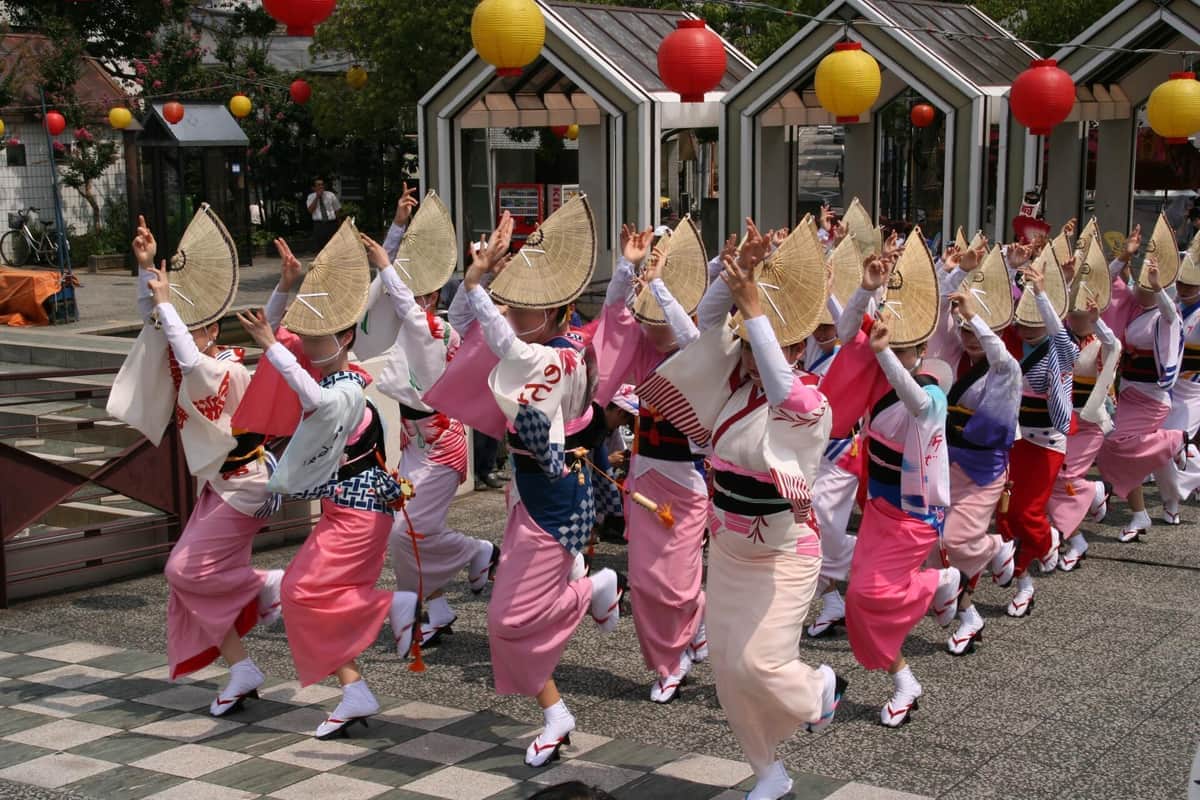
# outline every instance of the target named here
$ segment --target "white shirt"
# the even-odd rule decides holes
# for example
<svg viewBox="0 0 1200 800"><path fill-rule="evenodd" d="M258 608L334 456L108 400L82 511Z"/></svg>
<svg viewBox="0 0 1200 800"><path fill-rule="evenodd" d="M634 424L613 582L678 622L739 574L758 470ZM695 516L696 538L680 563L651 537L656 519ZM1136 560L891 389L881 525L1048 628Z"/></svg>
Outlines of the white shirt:
<svg viewBox="0 0 1200 800"><path fill-rule="evenodd" d="M341 207L340 199L332 192L326 189L319 199L315 192L309 194L306 200L306 207L313 207L311 214L313 221L332 221L336 219L336 213ZM316 207L312 206L316 200Z"/></svg>

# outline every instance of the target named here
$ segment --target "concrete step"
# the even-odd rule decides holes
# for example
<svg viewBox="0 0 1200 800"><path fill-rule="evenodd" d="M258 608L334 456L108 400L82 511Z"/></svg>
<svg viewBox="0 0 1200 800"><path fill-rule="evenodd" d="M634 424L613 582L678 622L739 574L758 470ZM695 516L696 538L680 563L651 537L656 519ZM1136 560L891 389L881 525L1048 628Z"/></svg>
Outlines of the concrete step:
<svg viewBox="0 0 1200 800"><path fill-rule="evenodd" d="M47 369L86 369L119 368L133 344L133 339L72 333L63 329L45 328L19 328L0 330L0 362L34 365Z"/></svg>

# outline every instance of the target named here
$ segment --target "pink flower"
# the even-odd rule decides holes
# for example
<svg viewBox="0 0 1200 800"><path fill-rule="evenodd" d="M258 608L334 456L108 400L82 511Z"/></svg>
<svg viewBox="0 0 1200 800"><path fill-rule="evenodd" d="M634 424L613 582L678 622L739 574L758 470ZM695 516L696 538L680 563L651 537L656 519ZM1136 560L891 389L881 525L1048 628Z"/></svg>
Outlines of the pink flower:
<svg viewBox="0 0 1200 800"><path fill-rule="evenodd" d="M138 76L144 76L147 74L148 70L147 66L141 61L137 61L135 64L135 70Z"/></svg>
<svg viewBox="0 0 1200 800"><path fill-rule="evenodd" d="M161 89L163 85L163 81L155 79L152 84L152 88L157 89Z"/></svg>
<svg viewBox="0 0 1200 800"><path fill-rule="evenodd" d="M66 152L66 148L64 144L58 141L53 141L53 148L56 153L61 154Z"/></svg>
<svg viewBox="0 0 1200 800"><path fill-rule="evenodd" d="M161 54L156 52L149 57L149 62L151 66L159 66L161 62Z"/></svg>
<svg viewBox="0 0 1200 800"><path fill-rule="evenodd" d="M16 137L12 137L7 141L7 146L12 147L17 147L21 146L21 140Z"/></svg>
<svg viewBox="0 0 1200 800"><path fill-rule="evenodd" d="M84 141L89 142L94 141L93 135L84 127L75 129L74 136L77 141Z"/></svg>

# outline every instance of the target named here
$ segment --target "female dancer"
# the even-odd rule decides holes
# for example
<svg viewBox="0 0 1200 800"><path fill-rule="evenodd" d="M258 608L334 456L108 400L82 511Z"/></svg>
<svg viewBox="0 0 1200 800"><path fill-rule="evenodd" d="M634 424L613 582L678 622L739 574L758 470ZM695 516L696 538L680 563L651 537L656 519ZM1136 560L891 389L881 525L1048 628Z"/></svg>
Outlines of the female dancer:
<svg viewBox="0 0 1200 800"><path fill-rule="evenodd" d="M702 337L667 361L643 385L641 394L698 444L712 443L715 493L711 512L707 626L719 700L757 778L749 800L776 800L791 791L792 782L775 749L801 726L817 731L831 723L847 683L825 664L814 670L798 658L803 622L819 578L821 551L811 505L808 476L813 475L830 430L829 406L810 376L796 373L791 365L800 355L799 346L812 330L798 319L816 320L816 313L801 313L798 274L821 275L824 265L814 236L800 228L781 244L772 260L770 280L755 278L755 269L768 252L771 242L747 219L748 236L736 261L726 255L721 277L711 284L698 310ZM738 341L727 323L732 303L740 309L746 341ZM762 298L775 291L769 317Z"/></svg>
<svg viewBox="0 0 1200 800"><path fill-rule="evenodd" d="M634 502L629 504L626 519L630 589L633 595L633 618L644 661L657 675L649 690L652 702L667 703L676 697L693 664L707 657L704 606L702 549L709 507L707 485L695 465L687 437L639 397L636 444L625 487L671 506L674 526L666 528L657 516ZM625 225L623 254L607 289L605 310L592 342L601 376L596 401L605 402L614 382L627 378L640 384L671 354L693 342L700 334L689 316L691 309L682 307L662 278L663 253L657 248L639 276L662 312L663 322L637 321L626 304L633 291L636 265L645 260L654 231L639 232ZM682 226L692 224L685 221L675 235L681 237L694 234ZM695 271L707 269L703 261L690 265ZM704 272L695 285L702 290Z"/></svg>
<svg viewBox="0 0 1200 800"><path fill-rule="evenodd" d="M238 319L297 398L303 415L269 487L283 493L321 501L321 517L288 568L282 583L282 600L289 644L300 683L307 686L335 673L343 690L342 700L314 734L320 739L346 734L346 727L379 712L380 705L368 688L355 659L374 642L390 613L400 655L408 653L418 600L413 592L390 592L375 588L383 563L392 526L394 505L402 500L402 486L386 471L382 421L363 393L370 376L349 362L355 326L365 307L367 272L365 256L359 268L341 265L339 280L319 275L324 266L337 266L325 255L330 247L344 248L338 258L358 239L347 222L317 259L306 280L323 277L322 292L300 292L306 308L317 307L307 320L302 314L292 323L290 311L276 332L263 312L241 312ZM277 241L285 275L296 276L301 266L283 239ZM281 283L282 295L291 287Z"/></svg>
<svg viewBox="0 0 1200 800"><path fill-rule="evenodd" d="M255 697L265 677L248 655L240 638L257 624L271 624L280 617L279 589L283 570L265 572L251 568L252 539L278 507L278 500L266 487L273 460L262 447L264 436L234 431L230 421L250 381L239 350L218 347L219 322L188 327L172 304L165 264L155 269L156 241L141 215L132 248L139 266L138 310L147 323L139 339L148 347L136 348L115 381L109 405L110 413L140 429L146 427L145 406L162 404L166 416L173 416L191 469L201 482L197 503L169 557L164 573L170 588L167 617L168 663L172 679L195 672L222 656L230 668L229 680L209 706L216 717L240 707L245 697ZM148 437L154 440L162 434L163 425L149 423ZM149 321L153 312L162 328L162 335ZM168 372L173 385L158 387Z"/></svg>
<svg viewBox="0 0 1200 800"><path fill-rule="evenodd" d="M591 389L586 362L565 334L568 322L568 305L586 284L594 262L576 284L574 294L558 292L547 281L530 281L538 295L526 308L511 304L503 317L480 282L489 274L503 277L513 222L507 211L487 245L476 250L451 309L451 324L463 332L473 317L499 363L490 371L488 385L510 425L508 436L514 478L508 499L508 519L488 612L489 642L497 693L535 696L544 713L545 727L526 750L525 764L539 768L556 758L576 724L562 699L552 676L564 648L585 614L589 612L603 631L612 632L619 618L623 582L611 568L572 581L572 567L591 534L594 517L589 473L578 459L576 448L590 450L598 441L604 420L592 418ZM580 241L539 244L525 244L542 251L513 265L512 269L554 271L555 265L542 258ZM556 215L585 200L577 199L564 206ZM542 226L552 228L553 215Z"/></svg>

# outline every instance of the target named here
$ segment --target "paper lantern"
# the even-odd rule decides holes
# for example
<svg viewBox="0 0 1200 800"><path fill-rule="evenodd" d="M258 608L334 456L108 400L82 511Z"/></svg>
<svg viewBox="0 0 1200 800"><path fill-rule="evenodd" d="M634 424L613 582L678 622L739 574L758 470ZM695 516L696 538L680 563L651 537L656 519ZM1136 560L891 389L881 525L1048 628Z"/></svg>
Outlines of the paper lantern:
<svg viewBox="0 0 1200 800"><path fill-rule="evenodd" d="M523 68L538 58L545 40L545 24L541 9L533 0L482 0L474 10L471 23L471 35L473 46L483 60L492 65L499 76L516 76L521 74Z"/></svg>
<svg viewBox="0 0 1200 800"><path fill-rule="evenodd" d="M60 113L56 111L50 111L45 115L44 124L46 129L50 135L56 136L62 133L66 127L66 121L64 116Z"/></svg>
<svg viewBox="0 0 1200 800"><path fill-rule="evenodd" d="M262 6L272 18L285 25L289 36L314 36L315 26L328 18L335 8L336 0L262 0Z"/></svg>
<svg viewBox="0 0 1200 800"><path fill-rule="evenodd" d="M870 109L878 97L881 86L881 75L878 63L873 57L863 51L861 42L836 42L833 52L823 58L818 65L814 78L814 87L818 101L824 109L835 116L838 123L853 123L859 121L859 116Z"/></svg>
<svg viewBox="0 0 1200 800"><path fill-rule="evenodd" d="M1170 73L1170 79L1154 88L1148 100L1146 108L1147 120L1153 130L1170 144L1185 144L1191 136L1200 130L1200 83L1193 72Z"/></svg>
<svg viewBox="0 0 1200 800"><path fill-rule="evenodd" d="M303 105L308 103L311 97L312 91L311 87L308 82L302 79L296 79L289 85L289 93L291 98L296 104Z"/></svg>
<svg viewBox="0 0 1200 800"><path fill-rule="evenodd" d="M347 71L345 76L347 84L352 88L356 90L363 88L366 84L368 80L368 74L366 70L358 65L354 65Z"/></svg>
<svg viewBox="0 0 1200 800"><path fill-rule="evenodd" d="M1050 134L1052 128L1064 121L1071 112L1076 98L1075 86L1069 74L1057 66L1055 59L1037 59L1032 62L1030 67L1017 76L1011 87L1009 101L1014 116L1020 124L1028 128L1031 134L1043 136Z"/></svg>
<svg viewBox="0 0 1200 800"><path fill-rule="evenodd" d="M921 103L913 106L910 113L910 119L913 125L918 128L925 128L931 126L936 116L936 112L932 105Z"/></svg>
<svg viewBox="0 0 1200 800"><path fill-rule="evenodd" d="M561 139L566 137L568 132L569 126L565 125L559 126L551 126L550 129L553 135Z"/></svg>
<svg viewBox="0 0 1200 800"><path fill-rule="evenodd" d="M176 101L172 101L165 104L162 111L163 116L170 124L177 124L184 118L184 106L180 103Z"/></svg>
<svg viewBox="0 0 1200 800"><path fill-rule="evenodd" d="M235 94L229 102L229 109L232 114L239 119L244 118L250 114L252 109L252 103L250 99L243 94Z"/></svg>
<svg viewBox="0 0 1200 800"><path fill-rule="evenodd" d="M4 120L0 120L0 136L4 135L5 129L5 125L3 121Z"/></svg>
<svg viewBox="0 0 1200 800"><path fill-rule="evenodd" d="M579 135L579 124L572 124L567 127L566 138L572 141L577 140Z"/></svg>
<svg viewBox="0 0 1200 800"><path fill-rule="evenodd" d="M111 126L115 129L126 129L132 121L132 115L128 108L121 107L113 107L108 114L108 119Z"/></svg>
<svg viewBox="0 0 1200 800"><path fill-rule="evenodd" d="M726 71L727 57L723 41L701 19L684 19L678 21L676 30L672 31L660 44L657 53L658 72L665 86L680 95L681 103L704 103L705 94L718 86Z"/></svg>

